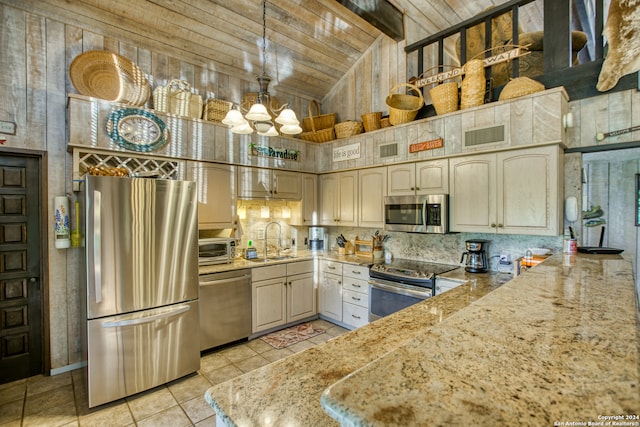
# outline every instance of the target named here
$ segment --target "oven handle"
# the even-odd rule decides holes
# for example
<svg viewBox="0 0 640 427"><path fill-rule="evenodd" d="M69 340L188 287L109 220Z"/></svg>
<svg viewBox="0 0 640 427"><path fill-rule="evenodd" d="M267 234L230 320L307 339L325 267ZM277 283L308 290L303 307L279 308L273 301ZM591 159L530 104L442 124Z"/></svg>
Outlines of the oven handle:
<svg viewBox="0 0 640 427"><path fill-rule="evenodd" d="M376 281L370 280L368 283L373 287L382 290L394 293L399 294L425 299L432 297L432 293L430 289L426 291L419 291L400 286L396 286L391 284L387 284Z"/></svg>

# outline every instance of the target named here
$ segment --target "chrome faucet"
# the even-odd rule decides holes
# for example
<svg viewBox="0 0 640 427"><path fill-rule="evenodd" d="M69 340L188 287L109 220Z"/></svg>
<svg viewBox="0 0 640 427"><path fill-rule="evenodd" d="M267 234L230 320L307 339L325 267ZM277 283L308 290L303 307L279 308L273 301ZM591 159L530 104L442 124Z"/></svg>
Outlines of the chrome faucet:
<svg viewBox="0 0 640 427"><path fill-rule="evenodd" d="M276 221L272 221L265 226L264 235L264 257L266 260L267 256L267 244L268 230L271 225L277 225L279 229L278 236L278 242L276 248L276 256L280 256L281 239L282 229L281 225L277 222Z"/></svg>

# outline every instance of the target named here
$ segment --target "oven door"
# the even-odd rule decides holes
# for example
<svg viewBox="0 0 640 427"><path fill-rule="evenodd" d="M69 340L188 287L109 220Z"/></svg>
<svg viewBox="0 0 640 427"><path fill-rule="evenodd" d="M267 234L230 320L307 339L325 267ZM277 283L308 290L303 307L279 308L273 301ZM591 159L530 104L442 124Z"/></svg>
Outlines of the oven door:
<svg viewBox="0 0 640 427"><path fill-rule="evenodd" d="M369 280L370 287L369 322L373 321L386 316L410 306L432 296L432 292L431 288L410 285L378 279Z"/></svg>

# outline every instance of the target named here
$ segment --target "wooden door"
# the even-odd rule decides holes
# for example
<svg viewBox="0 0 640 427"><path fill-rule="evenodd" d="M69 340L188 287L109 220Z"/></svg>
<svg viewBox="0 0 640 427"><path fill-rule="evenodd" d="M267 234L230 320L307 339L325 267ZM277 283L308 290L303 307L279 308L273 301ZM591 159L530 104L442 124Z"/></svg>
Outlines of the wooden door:
<svg viewBox="0 0 640 427"><path fill-rule="evenodd" d="M286 323L286 296L285 277L257 281L252 283L252 332L254 333L269 329Z"/></svg>
<svg viewBox="0 0 640 427"><path fill-rule="evenodd" d="M189 169L188 179L194 180L198 185L198 224L200 229L214 229L233 228L235 224L236 198L235 189L235 169L233 166L201 162L189 162Z"/></svg>
<svg viewBox="0 0 640 427"><path fill-rule="evenodd" d="M322 225L336 225L338 218L338 200L339 188L338 173L321 175L319 179L320 197L320 214L319 223Z"/></svg>
<svg viewBox="0 0 640 427"><path fill-rule="evenodd" d="M316 314L316 292L312 273L290 276L287 279L288 283L287 294L287 322L294 322L312 316Z"/></svg>
<svg viewBox="0 0 640 427"><path fill-rule="evenodd" d="M301 175L299 172L295 172L278 170L273 170L273 192L271 196L277 199L296 200L300 200L302 196L301 179Z"/></svg>
<svg viewBox="0 0 640 427"><path fill-rule="evenodd" d="M39 158L1 155L0 160L0 363L0 384L43 373L43 310L41 278L41 238L40 221L41 199Z"/></svg>

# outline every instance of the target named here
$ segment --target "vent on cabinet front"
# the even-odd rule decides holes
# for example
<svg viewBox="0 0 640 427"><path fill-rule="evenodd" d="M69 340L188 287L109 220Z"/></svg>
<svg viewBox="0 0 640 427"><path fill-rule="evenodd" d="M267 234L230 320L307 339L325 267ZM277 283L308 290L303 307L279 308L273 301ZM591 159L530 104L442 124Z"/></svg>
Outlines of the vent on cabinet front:
<svg viewBox="0 0 640 427"><path fill-rule="evenodd" d="M393 144L380 145L379 148L379 152L380 158L391 157L396 156L398 153L398 144L396 143L391 143Z"/></svg>
<svg viewBox="0 0 640 427"><path fill-rule="evenodd" d="M473 147L486 144L493 144L505 142L505 126L503 125L496 126L471 130L465 132L464 145L466 147Z"/></svg>

